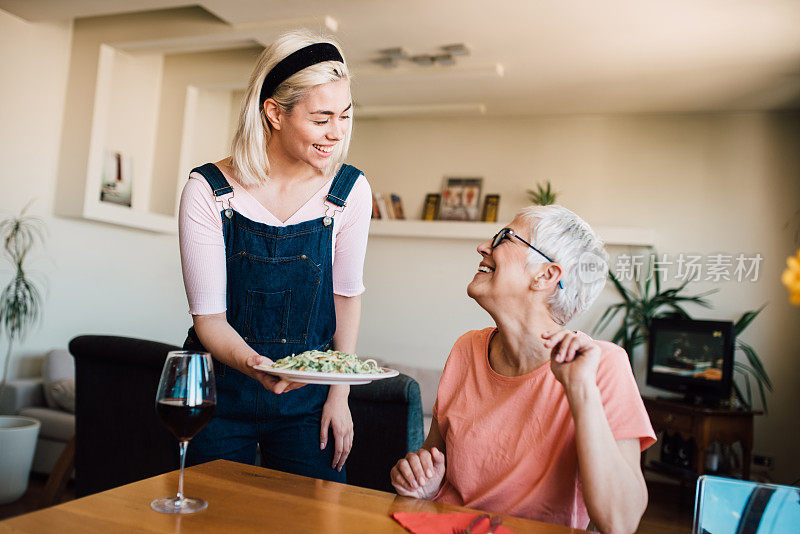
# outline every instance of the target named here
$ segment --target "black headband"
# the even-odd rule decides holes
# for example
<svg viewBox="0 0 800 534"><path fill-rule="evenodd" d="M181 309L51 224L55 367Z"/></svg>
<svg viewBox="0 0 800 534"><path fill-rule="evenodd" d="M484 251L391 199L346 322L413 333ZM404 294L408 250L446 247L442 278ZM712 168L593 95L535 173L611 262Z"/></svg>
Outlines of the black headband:
<svg viewBox="0 0 800 534"><path fill-rule="evenodd" d="M330 43L316 43L295 51L276 64L265 77L260 93L260 102L262 106L265 100L273 95L278 86L294 74L312 65L327 61L337 61L344 64L344 60L336 46Z"/></svg>

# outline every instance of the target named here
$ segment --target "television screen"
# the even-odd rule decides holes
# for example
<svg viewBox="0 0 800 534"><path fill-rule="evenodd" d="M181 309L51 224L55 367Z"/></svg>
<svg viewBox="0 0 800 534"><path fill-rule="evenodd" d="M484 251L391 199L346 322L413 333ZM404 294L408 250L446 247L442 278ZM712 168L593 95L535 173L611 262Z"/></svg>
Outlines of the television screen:
<svg viewBox="0 0 800 534"><path fill-rule="evenodd" d="M733 357L733 323L726 321L708 321L669 319L655 319L651 322L648 367L648 384L660 388L702 396L707 395L724 396L729 395L732 377Z"/></svg>

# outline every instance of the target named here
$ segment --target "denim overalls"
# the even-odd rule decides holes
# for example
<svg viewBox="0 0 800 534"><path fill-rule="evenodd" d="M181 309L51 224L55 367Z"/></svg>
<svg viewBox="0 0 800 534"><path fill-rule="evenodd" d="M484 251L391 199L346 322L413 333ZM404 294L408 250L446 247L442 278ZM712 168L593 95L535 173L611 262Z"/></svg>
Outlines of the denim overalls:
<svg viewBox="0 0 800 534"><path fill-rule="evenodd" d="M335 177L325 201L331 205L324 217L284 227L271 226L248 219L228 206L233 189L216 166L209 163L193 170L200 173L209 183L219 204L226 252L227 278L227 321L255 351L274 360L311 349L324 350L330 347L336 326L332 282L332 248L333 216L345 206L345 201L361 171L349 165L343 165ZM328 394L329 386L309 385L277 396L253 379L214 359L217 391L217 408L213 419L191 442L187 452L189 465L221 458L251 464L256 460L256 443L260 445L262 464L267 467L316 478L345 482L345 471L338 472L331 468L335 441L328 438L326 449L321 451L319 436L322 409ZM203 350L192 327L184 347L193 350Z"/></svg>

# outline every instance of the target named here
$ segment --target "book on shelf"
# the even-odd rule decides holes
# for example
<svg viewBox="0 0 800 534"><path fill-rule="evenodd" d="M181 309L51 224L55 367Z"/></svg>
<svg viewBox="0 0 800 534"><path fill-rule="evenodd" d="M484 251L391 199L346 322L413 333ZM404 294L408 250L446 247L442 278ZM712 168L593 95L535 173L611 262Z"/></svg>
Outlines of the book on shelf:
<svg viewBox="0 0 800 534"><path fill-rule="evenodd" d="M371 218L374 219L380 219L381 217L377 200L377 196L374 192L372 195L372 213Z"/></svg>
<svg viewBox="0 0 800 534"><path fill-rule="evenodd" d="M392 214L393 214L395 219L405 219L402 201L399 195L392 193L390 196L390 202Z"/></svg>
<svg viewBox="0 0 800 534"><path fill-rule="evenodd" d="M481 220L485 222L497 222L497 215L498 213L500 196L497 194L487 194L485 198Z"/></svg>
<svg viewBox="0 0 800 534"><path fill-rule="evenodd" d="M374 194L375 202L377 205L380 220L381 219L392 219L385 200L383 194L378 192Z"/></svg>
<svg viewBox="0 0 800 534"><path fill-rule="evenodd" d="M429 221L437 220L441 199L441 195L436 193L426 194L425 202L423 207L422 220Z"/></svg>

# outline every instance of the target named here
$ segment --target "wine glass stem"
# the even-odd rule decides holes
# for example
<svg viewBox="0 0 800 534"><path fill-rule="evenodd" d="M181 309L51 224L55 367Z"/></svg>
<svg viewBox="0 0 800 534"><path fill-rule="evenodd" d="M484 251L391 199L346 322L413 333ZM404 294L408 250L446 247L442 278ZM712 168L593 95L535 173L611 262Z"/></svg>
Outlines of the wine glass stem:
<svg viewBox="0 0 800 534"><path fill-rule="evenodd" d="M180 470L178 490L177 497L177 502L182 502L184 498L183 491L184 474L184 470L186 451L188 446L189 440L182 440L179 445L180 457Z"/></svg>

